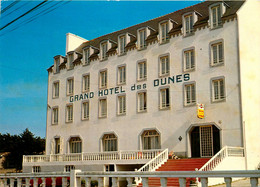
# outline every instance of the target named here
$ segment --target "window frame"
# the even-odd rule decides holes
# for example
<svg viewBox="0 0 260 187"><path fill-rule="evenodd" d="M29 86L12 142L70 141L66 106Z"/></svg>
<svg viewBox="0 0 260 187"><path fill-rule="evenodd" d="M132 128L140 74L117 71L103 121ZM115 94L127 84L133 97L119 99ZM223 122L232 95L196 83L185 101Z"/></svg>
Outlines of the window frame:
<svg viewBox="0 0 260 187"><path fill-rule="evenodd" d="M215 77L210 80L211 92L211 101L212 103L225 102L226 100L226 93L225 78L224 76L219 76L221 77ZM223 95L221 95L221 85L220 85L221 83L218 84L218 91L220 95L219 98L215 99L215 89L214 82L220 82L218 81L222 81L223 86L222 90L223 88Z"/></svg>
<svg viewBox="0 0 260 187"><path fill-rule="evenodd" d="M148 130L144 130L141 135L142 145L142 150L150 150L161 149L161 134L155 129L146 129ZM145 144L146 140L145 141L146 137L148 139L147 142L149 141L153 141L151 140L155 138L156 136L158 141L158 143L157 141L158 145L154 144L155 147L150 147L152 148L147 147L147 148L145 147L146 145L145 146L146 142ZM152 146L152 142L150 142L150 146ZM150 134L152 133L156 132L155 133L157 134ZM145 134L148 133L148 135ZM149 147L149 142L148 145Z"/></svg>
<svg viewBox="0 0 260 187"><path fill-rule="evenodd" d="M106 69L102 69L104 70L100 70L99 73L99 89L103 89L107 88L108 82L108 70ZM104 83L106 84L103 85L103 78L104 80L103 75L104 71L105 73L105 82Z"/></svg>
<svg viewBox="0 0 260 187"><path fill-rule="evenodd" d="M220 40L217 40L210 42L209 47L210 55L209 53L210 59L210 66L212 67L221 66L225 64L225 57L224 40L222 39L218 39ZM217 63L214 63L214 51L213 47L216 46L217 46ZM220 50L222 54L222 59L220 59ZM222 50L219 49L220 44L222 46Z"/></svg>
<svg viewBox="0 0 260 187"><path fill-rule="evenodd" d="M101 118L107 118L108 114L107 107L108 104L107 99L106 97L101 97L103 98L99 98L98 105L98 117ZM104 105L103 107L102 104L103 106L102 101L105 101L105 109L103 109ZM102 113L102 111L104 112L106 113Z"/></svg>
<svg viewBox="0 0 260 187"><path fill-rule="evenodd" d="M191 48L184 49L183 52L183 72L188 72L195 71L196 67L195 51L195 47L189 47ZM186 56L187 52L189 55L189 64L190 68L187 68L187 60ZM191 53L193 53L193 68L192 65L192 57Z"/></svg>
<svg viewBox="0 0 260 187"><path fill-rule="evenodd" d="M168 42L169 40L169 34L168 34L170 29L170 25L168 20L164 21L163 21L159 23L159 38L160 44L163 44ZM166 24L166 28L164 31L163 29ZM164 37L162 36L165 35Z"/></svg>
<svg viewBox="0 0 260 187"><path fill-rule="evenodd" d="M147 80L147 60L145 59L143 60L141 60L137 62L137 81L143 81ZM141 71L140 70L140 65L143 64L145 65L142 67L142 71ZM144 76L140 77L141 73L140 72L142 72L142 74Z"/></svg>
<svg viewBox="0 0 260 187"><path fill-rule="evenodd" d="M161 77L168 76L170 73L170 54L168 53L166 54L160 55L158 59L159 61L159 69L158 67L159 71L159 77ZM166 63L165 68L165 73L161 72L163 71L162 64L165 63ZM163 62L162 59L168 59L168 62Z"/></svg>
<svg viewBox="0 0 260 187"><path fill-rule="evenodd" d="M121 56L125 54L126 54L126 49L125 48L127 44L127 39L126 34L122 34L118 36L118 55ZM123 44L124 46L122 49L122 40L120 39L124 38L123 40Z"/></svg>
<svg viewBox="0 0 260 187"><path fill-rule="evenodd" d="M67 69L70 70L74 68L74 63L73 65L74 59L74 53L75 52L71 51L67 53L67 66L68 64Z"/></svg>
<svg viewBox="0 0 260 187"><path fill-rule="evenodd" d="M103 40L100 44L100 61L102 61L107 60L108 56L107 54L108 50L108 40L104 41ZM104 47L105 46L107 47Z"/></svg>
<svg viewBox="0 0 260 187"><path fill-rule="evenodd" d="M56 57L54 59L54 68L55 66L54 70L55 68L54 74L56 74L60 72L60 68L59 67L61 60L60 56Z"/></svg>
<svg viewBox="0 0 260 187"><path fill-rule="evenodd" d="M113 152L118 151L118 137L113 133L106 133L108 134L104 134L102 138L102 146L103 150L101 151L106 152ZM110 144L110 146L112 145L111 142L112 141L113 141L113 145L115 145L115 150L112 150L112 147L110 147L110 148L109 147ZM107 136L113 136L115 137L110 137L106 139ZM106 144L109 140L110 143ZM108 148L108 149L105 148Z"/></svg>
<svg viewBox="0 0 260 187"><path fill-rule="evenodd" d="M59 98L60 90L60 81L54 81L53 84L53 88L52 86L53 92L52 90L53 94L52 92L52 98L54 99ZM57 89L56 91L56 86L54 85L58 85L58 93L56 96L57 91L56 93Z"/></svg>
<svg viewBox="0 0 260 187"><path fill-rule="evenodd" d="M83 56L82 60L83 58L82 62L83 60L83 65L86 65L84 66L89 65L90 65L90 61L89 57L91 56L90 53L91 55L90 48L91 47L87 47L83 49ZM86 54L86 53L88 53L87 57Z"/></svg>
<svg viewBox="0 0 260 187"><path fill-rule="evenodd" d="M82 101L81 108L81 120L85 121L83 120L89 120L90 106L89 100L85 100L87 101ZM85 104L87 107L86 118L85 115L85 110L86 110L84 106Z"/></svg>
<svg viewBox="0 0 260 187"><path fill-rule="evenodd" d="M60 154L61 150L61 138L59 137L55 137L54 140L55 143L54 148L54 153L56 154Z"/></svg>
<svg viewBox="0 0 260 187"><path fill-rule="evenodd" d="M196 87L196 82L186 82L188 83L184 83L183 86L183 94L184 106L192 106L196 105L197 100ZM194 98L195 96L194 101L192 97L193 97L193 93L191 92L190 95L191 98L189 100L192 102L188 103L187 98L187 90L188 92L187 88L191 86L195 87L194 88L193 91L194 89ZM192 91L193 90L189 90L191 91Z"/></svg>
<svg viewBox="0 0 260 187"><path fill-rule="evenodd" d="M54 106L53 108L52 106L52 125L58 125L59 123L59 107L58 106ZM57 110L57 113L54 112ZM57 116L58 117L55 116L56 114ZM57 119L57 121L54 120Z"/></svg>
<svg viewBox="0 0 260 187"><path fill-rule="evenodd" d="M89 92L90 90L90 73L86 73L88 74L83 74L82 77L82 93ZM86 87L85 89L86 83L86 77L88 77L87 89Z"/></svg>
<svg viewBox="0 0 260 187"><path fill-rule="evenodd" d="M220 28L223 26L222 17L224 13L225 9L225 5L224 7L223 3L219 2L217 3L215 3L209 6L209 17L210 29L212 30ZM221 15L216 15L216 22L214 25L214 10L212 10L216 8L219 7L219 13L217 10L216 13L217 14L221 13L219 14Z"/></svg>
<svg viewBox="0 0 260 187"><path fill-rule="evenodd" d="M40 173L41 171L41 166L33 166L32 169L32 173Z"/></svg>
<svg viewBox="0 0 260 187"><path fill-rule="evenodd" d="M142 50L146 48L147 47L146 38L147 40L147 36L148 30L147 32L147 27L144 27L137 30L137 46L138 50Z"/></svg>
<svg viewBox="0 0 260 187"><path fill-rule="evenodd" d="M67 82L66 86L67 84L66 90L67 96L70 96L74 94L74 77L69 77L71 78L67 78L66 84ZM70 85L69 81L72 81L72 84ZM72 85L72 90L71 88Z"/></svg>
<svg viewBox="0 0 260 187"><path fill-rule="evenodd" d="M171 108L171 96L170 87L168 86L163 87L159 88L159 109L162 110L167 110ZM166 103L164 107L163 102L163 97L162 92L165 90L167 92L166 90L168 90L168 99L167 98L167 93L165 94L165 98L166 102L164 103ZM167 99L168 100L168 104L167 101Z"/></svg>
<svg viewBox="0 0 260 187"><path fill-rule="evenodd" d="M126 66L127 65L123 64L117 67L117 85L125 85L126 83ZM123 80L121 80L122 78L120 69L121 70L124 69L124 74L123 72L124 77L123 75Z"/></svg>
<svg viewBox="0 0 260 187"><path fill-rule="evenodd" d="M118 116L122 115L126 115L126 94L121 94L117 96L117 115L120 115ZM124 98L124 102L123 100L124 103L121 103L121 100L119 99ZM122 106L123 110L122 112L121 110L121 105L124 105Z"/></svg>
<svg viewBox="0 0 260 187"><path fill-rule="evenodd" d="M183 17L184 34L184 36L188 36L194 34L194 27L193 29L194 23L194 13L186 13L188 14L184 14ZM187 26L187 17L188 19L188 29Z"/></svg>
<svg viewBox="0 0 260 187"><path fill-rule="evenodd" d="M69 153L72 154L82 153L83 149L83 145L82 147L83 142L81 137L77 136L73 137L70 137L68 144L69 142ZM79 147L79 151L78 149ZM73 140L74 139L76 140Z"/></svg>
<svg viewBox="0 0 260 187"><path fill-rule="evenodd" d="M141 91L137 92L137 113L142 113L147 112L147 91ZM139 99L143 98L144 99L143 101L143 105L141 108L141 100ZM144 96L141 96L142 95Z"/></svg>
<svg viewBox="0 0 260 187"><path fill-rule="evenodd" d="M66 123L72 123L74 118L73 104L67 104L66 107L66 114L65 112L66 120L65 119ZM71 108L72 112L70 113L69 108ZM70 115L72 116L70 118L69 114Z"/></svg>

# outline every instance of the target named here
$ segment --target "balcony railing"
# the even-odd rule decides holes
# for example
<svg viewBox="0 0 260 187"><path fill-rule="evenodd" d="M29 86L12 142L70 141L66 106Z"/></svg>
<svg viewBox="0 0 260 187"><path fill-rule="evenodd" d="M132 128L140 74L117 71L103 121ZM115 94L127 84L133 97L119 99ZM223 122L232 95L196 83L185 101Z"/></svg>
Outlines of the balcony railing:
<svg viewBox="0 0 260 187"><path fill-rule="evenodd" d="M93 161L114 160L132 160L136 159L141 160L150 160L152 159L162 152L164 150L157 149L155 150L148 150L138 151L140 150L134 151L124 151L108 152L88 153L78 153L64 154L44 155L27 155L23 157L23 163L46 162L55 162L76 161Z"/></svg>

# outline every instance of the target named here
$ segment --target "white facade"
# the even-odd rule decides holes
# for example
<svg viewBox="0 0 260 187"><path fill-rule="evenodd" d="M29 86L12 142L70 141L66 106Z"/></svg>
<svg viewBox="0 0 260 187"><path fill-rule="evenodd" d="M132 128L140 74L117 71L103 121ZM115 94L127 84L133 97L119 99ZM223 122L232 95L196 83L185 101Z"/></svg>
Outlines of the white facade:
<svg viewBox="0 0 260 187"><path fill-rule="evenodd" d="M205 2L182 10L178 18L176 12L133 27L107 35L97 41L96 39L84 42L73 51L67 51L67 57L56 56L54 66L49 68L46 146L46 154L93 153L112 151L158 149L168 149L181 157L210 157L217 153L223 146L247 147L247 169L255 169L259 161L260 149L258 144L260 123L259 115L260 110L259 91L259 52L259 27L253 23L250 15L255 14L255 18L260 17L259 13L260 3L256 1L244 2L227 2L227 4L219 2ZM73 165L84 170L90 163L60 163L56 165L50 163L42 165L43 170L63 170L65 165ZM197 118L197 104L204 104L205 114L203 119ZM216 6L220 8L222 22L215 22L213 16ZM93 170L102 170L103 165L113 164L117 162L101 162L93 167ZM205 6L210 17L205 24L202 19L205 15ZM249 33L253 36L254 40L248 40ZM182 26L180 30L175 30L176 25ZM125 164L142 164L133 161ZM72 141L78 142L73 145Z"/></svg>

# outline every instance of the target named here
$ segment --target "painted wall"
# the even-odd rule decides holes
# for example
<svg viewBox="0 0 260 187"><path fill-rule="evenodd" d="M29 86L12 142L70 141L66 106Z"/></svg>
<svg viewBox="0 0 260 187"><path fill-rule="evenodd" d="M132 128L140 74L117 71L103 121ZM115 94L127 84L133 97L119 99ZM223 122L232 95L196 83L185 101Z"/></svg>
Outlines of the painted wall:
<svg viewBox="0 0 260 187"><path fill-rule="evenodd" d="M247 165L248 169L255 169L260 162L260 108L260 76L259 72L260 68L260 37L259 35L260 31L260 27L254 21L260 19L260 2L256 0L248 0L241 8L238 12L239 45L240 63L240 67L241 91L243 112L242 114L245 127L245 144L247 152Z"/></svg>
<svg viewBox="0 0 260 187"><path fill-rule="evenodd" d="M118 150L136 150L141 149L140 133L146 129L157 129L161 134L161 148L168 148L180 154L188 155L189 148L188 136L186 132L191 125L210 124L216 124L221 130L221 146L242 146L242 135L240 115L239 92L237 39L236 20L224 23L223 28L212 30L206 28L196 31L195 35L187 37L179 36L170 39L170 42L162 45L155 43L140 51L135 50L129 51L123 56L112 55L105 61L94 61L88 66L77 65L73 70L61 70L60 74L49 74L49 87L48 104L52 107L59 106L59 125L51 125L51 109L48 109L47 129L46 154L50 154L51 150L51 142L54 136L59 136L63 138L64 142L64 153L68 152L67 142L71 136L79 135L83 141L83 152L97 152L101 151L101 143L100 139L105 132L114 132L118 137ZM195 56L196 70L188 73L190 74L190 80L186 82L177 82L168 84L170 88L171 106L170 110L159 110L159 90L161 86L154 87L154 80L159 78L158 57L166 53L170 53L170 76L184 75L183 69L182 54L183 50L191 47L195 47ZM113 93L106 96L108 104L108 117L103 119L98 119L98 81L99 71L103 69L108 69L108 88L113 88L117 86L117 66L126 64L127 77L126 84L121 88L125 90L127 103L125 116L117 116L117 94ZM81 121L81 108L82 100L73 102L74 112L74 116L73 123L65 123L65 105L70 103L69 99L66 95L66 80L70 77L74 77L74 94L81 94L82 86L82 75L90 72L90 90L95 93L94 97L90 99L90 119L87 121ZM205 104L205 119L198 119L196 115L196 105L188 107L184 106L183 95L183 89L184 83L192 82L196 81L196 92L197 102ZM224 65L216 67L211 67L209 59L209 44L220 39L224 40ZM211 103L211 78L225 76L226 102ZM131 86L146 84L147 98L147 112L141 113L137 113L137 90L131 92ZM137 61L147 59L147 66L148 70L147 81L138 82L136 77ZM60 82L60 97L56 99L52 99L52 90L53 82L59 80ZM181 135L182 141L177 140Z"/></svg>

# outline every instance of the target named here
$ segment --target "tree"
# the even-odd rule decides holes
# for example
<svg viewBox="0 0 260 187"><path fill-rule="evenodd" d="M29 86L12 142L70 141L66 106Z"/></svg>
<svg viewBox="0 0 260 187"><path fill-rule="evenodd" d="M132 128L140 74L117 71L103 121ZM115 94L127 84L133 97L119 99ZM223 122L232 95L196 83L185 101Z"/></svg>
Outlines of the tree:
<svg viewBox="0 0 260 187"><path fill-rule="evenodd" d="M5 134L0 134L0 152L8 152L10 153L6 155L2 165L5 169L10 168L14 168L17 170L15 171L20 171L22 168L22 163L23 155L30 155L43 154L45 146L45 139L43 139L39 137L35 137L35 135L26 128L20 135L10 135L9 133Z"/></svg>

